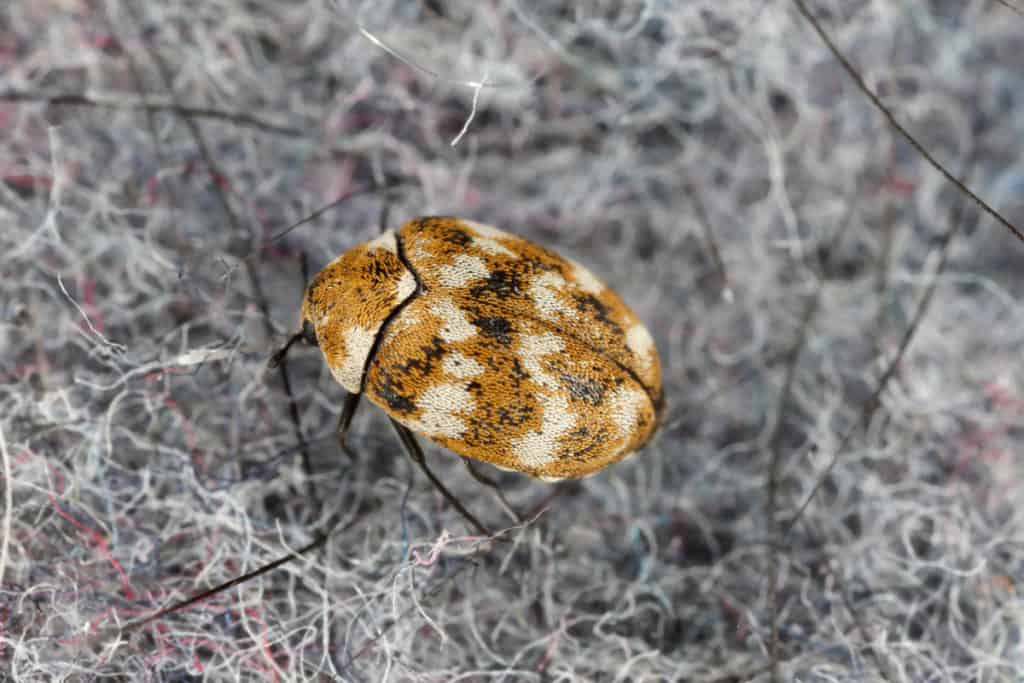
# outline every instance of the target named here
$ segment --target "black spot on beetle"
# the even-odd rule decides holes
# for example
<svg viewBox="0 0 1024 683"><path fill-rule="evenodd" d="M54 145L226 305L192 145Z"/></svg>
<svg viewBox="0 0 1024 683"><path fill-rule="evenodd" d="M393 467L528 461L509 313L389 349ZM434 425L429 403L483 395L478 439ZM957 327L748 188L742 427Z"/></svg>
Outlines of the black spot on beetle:
<svg viewBox="0 0 1024 683"><path fill-rule="evenodd" d="M518 426L530 420L534 414L534 409L530 404L516 402L509 406L498 409L496 417L499 425L506 426Z"/></svg>
<svg viewBox="0 0 1024 683"><path fill-rule="evenodd" d="M565 450L558 454L558 458L562 460L581 461L587 460L592 452L596 450L602 445L604 440L595 440L585 447L575 451L569 450Z"/></svg>
<svg viewBox="0 0 1024 683"><path fill-rule="evenodd" d="M530 404L518 401L513 401L508 404L500 407L490 404L482 404L467 421L468 431L461 437L465 443L476 446L493 446L507 440L507 433L510 428L515 428L534 419L534 407Z"/></svg>
<svg viewBox="0 0 1024 683"><path fill-rule="evenodd" d="M556 272L564 277L565 275L561 257L546 249L541 248L542 253L544 253L547 259L541 259L534 257L530 257L524 260L534 272Z"/></svg>
<svg viewBox="0 0 1024 683"><path fill-rule="evenodd" d="M479 317L469 321L479 329L481 335L487 338L492 339L505 346L511 345L512 339L512 335L513 329L511 324L507 319L500 317Z"/></svg>
<svg viewBox="0 0 1024 683"><path fill-rule="evenodd" d="M468 445L476 447L493 447L497 443L490 425L479 421L471 419L468 426L468 430L460 439Z"/></svg>
<svg viewBox="0 0 1024 683"><path fill-rule="evenodd" d="M397 367L403 373L408 373L414 370L422 375L430 373L433 368L435 362L443 357L445 353L445 344L441 337L432 337L430 345L423 345L419 347L420 355L414 357Z"/></svg>
<svg viewBox="0 0 1024 683"><path fill-rule="evenodd" d="M462 247L468 246L472 241L472 237L463 230L456 228L446 228L442 230L441 239L446 242Z"/></svg>
<svg viewBox="0 0 1024 683"><path fill-rule="evenodd" d="M521 274L510 268L494 269L482 284L476 285L470 289L470 293L473 298L494 297L500 300L512 297L522 297L524 293L522 289Z"/></svg>
<svg viewBox="0 0 1024 683"><path fill-rule="evenodd" d="M579 461L586 460L589 454L605 444L609 441L609 435L605 430L601 430L591 435L590 442L584 447L577 450L573 450L567 448L558 453L557 457L562 460L570 460ZM581 436L587 436L585 428L578 431L585 433ZM573 432L569 436L577 436L577 432Z"/></svg>
<svg viewBox="0 0 1024 683"><path fill-rule="evenodd" d="M592 313L597 320L607 326L618 334L622 334L623 332L620 326L614 321L609 316L610 309L601 301L591 294L572 294L578 310L584 313Z"/></svg>
<svg viewBox="0 0 1024 683"><path fill-rule="evenodd" d="M529 379L530 375L522 369L522 367L518 358L514 358L512 365L512 376L515 383L517 386L522 380Z"/></svg>
<svg viewBox="0 0 1024 683"><path fill-rule="evenodd" d="M584 401L594 406L598 406L603 402L605 394L605 387L600 381L592 379L587 379L566 373L560 375L561 384L569 391L571 397L575 399Z"/></svg>
<svg viewBox="0 0 1024 683"><path fill-rule="evenodd" d="M402 385L400 381L395 381L387 371L381 371L382 379L375 384L372 389L377 396L392 410L401 414L408 414L416 411L416 406L410 398L402 394Z"/></svg>

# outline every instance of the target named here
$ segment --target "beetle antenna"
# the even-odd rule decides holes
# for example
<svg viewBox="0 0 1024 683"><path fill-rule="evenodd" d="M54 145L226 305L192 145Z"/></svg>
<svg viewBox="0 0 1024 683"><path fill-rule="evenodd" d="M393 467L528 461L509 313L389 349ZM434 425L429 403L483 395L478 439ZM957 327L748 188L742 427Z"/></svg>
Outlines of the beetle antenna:
<svg viewBox="0 0 1024 683"><path fill-rule="evenodd" d="M265 573L269 572L318 548L325 544L328 538L328 533L319 533L312 542L297 550L255 570L230 580L161 610L139 621L128 624L121 629L122 634L137 630L149 623L203 601L210 597Z"/></svg>

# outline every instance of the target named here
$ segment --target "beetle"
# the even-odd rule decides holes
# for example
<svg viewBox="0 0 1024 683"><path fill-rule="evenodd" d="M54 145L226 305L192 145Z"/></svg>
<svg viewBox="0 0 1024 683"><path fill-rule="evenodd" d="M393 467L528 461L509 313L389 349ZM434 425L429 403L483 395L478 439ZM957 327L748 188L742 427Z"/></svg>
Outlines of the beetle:
<svg viewBox="0 0 1024 683"><path fill-rule="evenodd" d="M357 406L364 395L386 412L407 453L449 502L483 535L491 535L430 470L416 439L416 433L462 456L474 478L496 490L507 511L519 521L493 481L473 469L472 459L550 482L591 475L635 452L652 437L664 407L659 356L649 331L618 295L583 266L530 241L488 225L447 215L416 218L340 255L324 267L306 286L301 311L301 327L271 359L271 365L279 364L293 343L301 340L320 349L333 376L347 392L336 431L342 449Z"/></svg>
<svg viewBox="0 0 1024 683"><path fill-rule="evenodd" d="M534 243L491 226L455 217L418 217L340 255L324 267L306 286L301 311L301 328L274 357L277 363L298 339L319 347L333 376L348 393L337 427L341 444L360 398L365 395L391 418L408 450L418 434L460 455L547 481L588 476L631 454L651 438L664 405L659 355L649 331L617 294L583 266Z"/></svg>

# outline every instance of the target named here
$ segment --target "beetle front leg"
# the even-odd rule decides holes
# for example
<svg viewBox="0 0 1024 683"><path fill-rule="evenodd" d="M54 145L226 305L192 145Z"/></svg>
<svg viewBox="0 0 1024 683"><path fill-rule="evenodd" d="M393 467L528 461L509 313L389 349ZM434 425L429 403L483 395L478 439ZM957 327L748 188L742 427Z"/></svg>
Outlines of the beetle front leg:
<svg viewBox="0 0 1024 683"><path fill-rule="evenodd" d="M315 347L318 346L315 330L312 324L308 321L303 321L301 330L293 334L283 346L272 355L268 362L268 367L273 369L281 366L286 356L293 344L299 341L304 341L308 344Z"/></svg>
<svg viewBox="0 0 1024 683"><path fill-rule="evenodd" d="M362 395L361 393L348 393L345 398L339 418L337 430L337 436L339 444L343 452L355 463L356 458L355 454L346 446L346 436Z"/></svg>
<svg viewBox="0 0 1024 683"><path fill-rule="evenodd" d="M292 335L285 344L272 355L268 362L268 367L273 369L280 367L292 345L296 342L304 339L303 332L300 331Z"/></svg>

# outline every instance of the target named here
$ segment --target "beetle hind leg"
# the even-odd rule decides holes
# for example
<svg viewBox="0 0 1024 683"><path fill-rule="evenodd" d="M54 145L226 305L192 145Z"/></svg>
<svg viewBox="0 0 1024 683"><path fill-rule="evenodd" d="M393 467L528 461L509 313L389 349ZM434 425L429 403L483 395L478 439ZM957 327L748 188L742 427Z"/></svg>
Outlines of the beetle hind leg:
<svg viewBox="0 0 1024 683"><path fill-rule="evenodd" d="M523 519L508 501L505 497L499 485L495 481L478 470L470 459L466 458L462 458L465 465L472 477L485 486L491 489L499 502L500 505L510 517L514 520L516 524L523 524Z"/></svg>
<svg viewBox="0 0 1024 683"><path fill-rule="evenodd" d="M479 533L486 536L492 536L491 532L482 524L476 518L444 485L428 467L423 453L412 431L392 418L389 418L409 456L420 468L438 491L442 494Z"/></svg>

